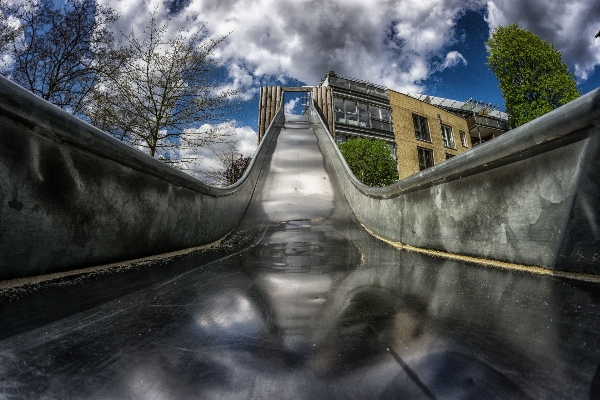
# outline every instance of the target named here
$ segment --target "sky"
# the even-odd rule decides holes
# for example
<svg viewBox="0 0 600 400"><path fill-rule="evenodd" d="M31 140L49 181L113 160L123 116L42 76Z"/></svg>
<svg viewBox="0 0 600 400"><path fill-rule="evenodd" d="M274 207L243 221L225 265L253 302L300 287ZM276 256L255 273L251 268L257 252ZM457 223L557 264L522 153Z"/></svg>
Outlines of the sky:
<svg viewBox="0 0 600 400"><path fill-rule="evenodd" d="M563 53L563 58L574 75L583 94L600 86L600 38L593 37L600 29L600 8L596 1L584 0L380 0L128 0L99 0L119 11L121 16L117 30L141 32L148 22L150 12L157 8L159 20L168 22L172 35L184 24L192 31L204 25L207 35L215 37L229 35L214 55L222 65L223 78L231 88L244 87L239 99L245 102L230 118L244 155L251 155L256 146L259 87L266 85L317 85L328 71L372 82L400 92L421 93L463 101L472 98L504 108L497 79L485 64L487 55L485 43L494 28L515 23L547 40ZM287 106L291 110L300 106L298 100L290 99Z"/></svg>

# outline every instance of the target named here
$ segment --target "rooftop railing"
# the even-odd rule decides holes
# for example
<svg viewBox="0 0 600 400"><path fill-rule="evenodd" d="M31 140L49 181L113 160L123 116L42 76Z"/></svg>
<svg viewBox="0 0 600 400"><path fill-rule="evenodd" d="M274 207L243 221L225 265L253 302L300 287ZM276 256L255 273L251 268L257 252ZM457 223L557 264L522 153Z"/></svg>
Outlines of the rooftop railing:
<svg viewBox="0 0 600 400"><path fill-rule="evenodd" d="M328 81L329 85L333 87L338 87L350 90L383 97L387 97L387 93L386 89L380 86L371 83L354 80L344 77L335 77L329 76Z"/></svg>
<svg viewBox="0 0 600 400"><path fill-rule="evenodd" d="M505 131L510 130L506 121L484 116L476 115L471 115L467 120L468 128L471 129L476 126L482 126L500 130Z"/></svg>

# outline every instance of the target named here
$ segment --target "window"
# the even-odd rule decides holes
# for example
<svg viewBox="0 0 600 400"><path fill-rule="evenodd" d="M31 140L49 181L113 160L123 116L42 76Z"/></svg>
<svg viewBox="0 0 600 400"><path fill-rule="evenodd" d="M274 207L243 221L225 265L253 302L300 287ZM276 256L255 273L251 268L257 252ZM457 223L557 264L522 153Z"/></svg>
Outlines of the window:
<svg viewBox="0 0 600 400"><path fill-rule="evenodd" d="M378 120L382 119L381 116L381 110L379 107L375 106L371 106L369 112L370 110L370 114L371 118L378 119Z"/></svg>
<svg viewBox="0 0 600 400"><path fill-rule="evenodd" d="M334 105L335 121L344 124L357 126L363 128L370 128L392 132L393 130L391 123L391 115L390 110L376 106L358 102L355 100L346 99L334 97Z"/></svg>
<svg viewBox="0 0 600 400"><path fill-rule="evenodd" d="M392 127L390 123L386 122L382 122L381 124L381 128L382 130L391 132L392 131Z"/></svg>
<svg viewBox="0 0 600 400"><path fill-rule="evenodd" d="M344 102L345 106L345 116L346 120L345 123L352 125L358 125L358 119L356 107L356 103L352 101L345 100Z"/></svg>
<svg viewBox="0 0 600 400"><path fill-rule="evenodd" d="M376 129L392 132L392 127L389 121L391 121L390 114L390 110L376 106L372 105L369 108L371 120L371 126Z"/></svg>
<svg viewBox="0 0 600 400"><path fill-rule="evenodd" d="M433 154L432 150L417 147L418 151L419 165L421 171L434 165L433 158Z"/></svg>
<svg viewBox="0 0 600 400"><path fill-rule="evenodd" d="M442 137L443 141L445 147L450 148L455 148L455 145L452 133L452 129L451 127L447 125L441 124Z"/></svg>
<svg viewBox="0 0 600 400"><path fill-rule="evenodd" d="M344 101L345 100L338 98L334 98L334 102L335 118L336 122L346 123L345 122Z"/></svg>
<svg viewBox="0 0 600 400"><path fill-rule="evenodd" d="M413 121L415 130L415 134L417 139L427 141L431 141L430 135L428 127L427 118L413 114Z"/></svg>
<svg viewBox="0 0 600 400"><path fill-rule="evenodd" d="M460 136L462 145L464 147L468 147L468 145L465 132L463 131L459 131Z"/></svg>
<svg viewBox="0 0 600 400"><path fill-rule="evenodd" d="M385 121L391 121L390 112L390 110L382 108L380 108L381 115L381 119Z"/></svg>
<svg viewBox="0 0 600 400"><path fill-rule="evenodd" d="M358 103L358 104L359 126L369 128L371 127L370 119L368 111L368 107L367 105L362 103Z"/></svg>
<svg viewBox="0 0 600 400"><path fill-rule="evenodd" d="M386 142L386 145L391 154L394 159L397 159L396 151L396 147L395 143Z"/></svg>
<svg viewBox="0 0 600 400"><path fill-rule="evenodd" d="M346 143L345 142L347 141L347 137L344 135L336 135L335 140L336 144Z"/></svg>
<svg viewBox="0 0 600 400"><path fill-rule="evenodd" d="M454 157L455 155L448 153L444 154L446 155L446 160L447 160Z"/></svg>

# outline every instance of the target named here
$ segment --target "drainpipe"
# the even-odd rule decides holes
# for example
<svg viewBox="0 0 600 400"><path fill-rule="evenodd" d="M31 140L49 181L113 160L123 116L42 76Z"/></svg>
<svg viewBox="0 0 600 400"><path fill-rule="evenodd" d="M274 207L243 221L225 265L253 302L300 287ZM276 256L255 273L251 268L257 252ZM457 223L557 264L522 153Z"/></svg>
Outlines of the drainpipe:
<svg viewBox="0 0 600 400"><path fill-rule="evenodd" d="M473 112L474 120L476 125L479 138L479 145L483 144L481 142L481 138L479 126L476 121L476 117L475 112Z"/></svg>
<svg viewBox="0 0 600 400"><path fill-rule="evenodd" d="M444 140L444 133L442 127L442 122L440 114L437 114L437 116L440 128L440 131L442 135L442 140ZM449 146L449 143L448 144Z"/></svg>

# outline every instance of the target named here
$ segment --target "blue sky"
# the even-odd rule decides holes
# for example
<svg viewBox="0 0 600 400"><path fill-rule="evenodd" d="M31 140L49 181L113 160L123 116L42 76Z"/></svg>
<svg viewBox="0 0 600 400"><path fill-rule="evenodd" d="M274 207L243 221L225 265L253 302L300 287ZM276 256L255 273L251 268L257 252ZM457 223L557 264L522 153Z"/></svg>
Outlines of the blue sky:
<svg viewBox="0 0 600 400"><path fill-rule="evenodd" d="M468 10L457 20L454 28L458 37L456 42L447 47L448 52L458 51L464 58L454 66L432 74L420 82L422 88L419 92L435 96L464 101L470 98L497 106L504 111L505 109L501 91L498 87L498 80L486 65L488 55L485 43L489 38L489 27L485 19L487 10L483 8L479 10ZM600 66L596 65L586 80L577 79L578 87L584 94L600 86ZM256 129L257 121L254 113L257 106L257 97L244 106L243 118L238 118L238 122L248 124ZM292 78L286 84L290 86L314 84L299 81ZM282 84L276 79L269 79L264 83L275 85ZM300 111L299 102L295 108L295 112ZM595 42L600 49L600 37ZM334 69L338 72L344 74L344 70ZM370 80L376 83L381 83L374 80ZM574 68L570 67L572 73Z"/></svg>
<svg viewBox="0 0 600 400"><path fill-rule="evenodd" d="M266 85L316 85L329 69L345 75L372 82L400 92L421 93L463 101L472 98L504 108L497 80L485 64L487 55L485 44L493 28L515 23L547 40L563 53L563 58L576 77L581 91L585 93L600 86L600 39L593 38L600 28L600 8L595 1L583 0L556 1L550 0L356 0L97 0L116 9L122 15L115 31L142 31L147 24L152 11L157 9L159 21L169 23L169 33L175 34L180 27L185 25L190 33L204 24L208 37L228 37L215 54L215 59L221 63L223 81L231 88L244 88L239 99L243 104L231 118L243 148L250 153L256 144L259 87Z"/></svg>
<svg viewBox="0 0 600 400"><path fill-rule="evenodd" d="M489 38L489 28L487 23L484 19L485 15L485 10L477 11L468 11L456 23L456 29L460 35L464 35L464 39L448 48L452 51L459 51L468 63L435 73L423 82L425 87L423 92L431 95L459 100L465 100L469 98L498 106L504 111L504 105L501 91L498 87L498 81L495 76L486 65L488 54L484 44ZM600 69L597 65L594 71L587 80L577 82L582 93L586 93L600 86ZM596 39L598 48L600 49L600 38Z"/></svg>
<svg viewBox="0 0 600 400"><path fill-rule="evenodd" d="M462 101L473 99L505 108L496 78L486 66L487 53L485 43L494 28L515 23L541 37L562 52L564 61L575 75L579 88L584 94L600 86L600 38L593 37L600 29L600 8L596 1L583 0L310 0L95 0L118 11L120 18L113 28L116 37L132 31L141 38L154 12L159 25L167 24L166 39L174 37L181 31L185 35L191 35L201 30L206 38L225 39L212 56L221 65L219 79L226 89L240 90L237 99L240 104L227 121L216 121L202 128L227 130L237 141L238 150L245 156L252 155L257 146L258 94L261 86L271 85L286 86L317 85L328 71L375 83L396 91L407 93L420 93ZM213 150L202 148L193 151L204 161L204 170L216 167ZM18 3L30 0L10 0ZM65 0L54 0L59 4Z"/></svg>
<svg viewBox="0 0 600 400"><path fill-rule="evenodd" d="M245 87L242 99L248 101L234 117L238 126L257 127L257 96L259 87L265 85L316 85L328 70L376 83L398 91L423 93L460 100L471 98L504 107L497 80L485 65L487 53L484 44L494 27L516 23L554 44L577 77L579 85L584 93L600 85L600 40L593 37L600 28L600 7L588 0L572 0L565 2L549 0L382 0L301 0L97 0L116 9L122 15L117 30L144 30L150 11L158 10L159 19L168 22L170 31L174 33L184 24L191 30L204 23L208 35L215 37L229 35L215 56L223 65L224 78L233 87Z"/></svg>
<svg viewBox="0 0 600 400"><path fill-rule="evenodd" d="M242 106L231 117L238 127L257 129L258 88L265 85L316 85L328 70L375 83L402 92L421 93L463 101L470 98L505 108L496 78L486 66L487 52L485 46L492 28L516 23L545 39L561 51L570 69L575 73L580 91L586 93L600 86L600 38L593 38L600 29L600 8L594 1L584 0L557 1L553 0L383 0L301 0L97 0L116 9L121 17L115 31L142 31L148 22L150 13L156 9L160 22L167 22L173 35L185 24L191 32L204 24L207 35L215 37L227 35L226 43L218 49L216 57L222 64L222 79L232 88L244 87Z"/></svg>
<svg viewBox="0 0 600 400"><path fill-rule="evenodd" d="M489 39L489 28L482 11L467 11L457 22L455 28L461 40L457 43L450 46L447 50L460 52L466 61L466 64L462 63L452 68L448 68L430 75L423 83L424 87L423 92L431 95L465 101L470 98L492 104L503 108L503 101L501 92L498 88L498 81L495 76L486 65L487 52L484 44Z"/></svg>

